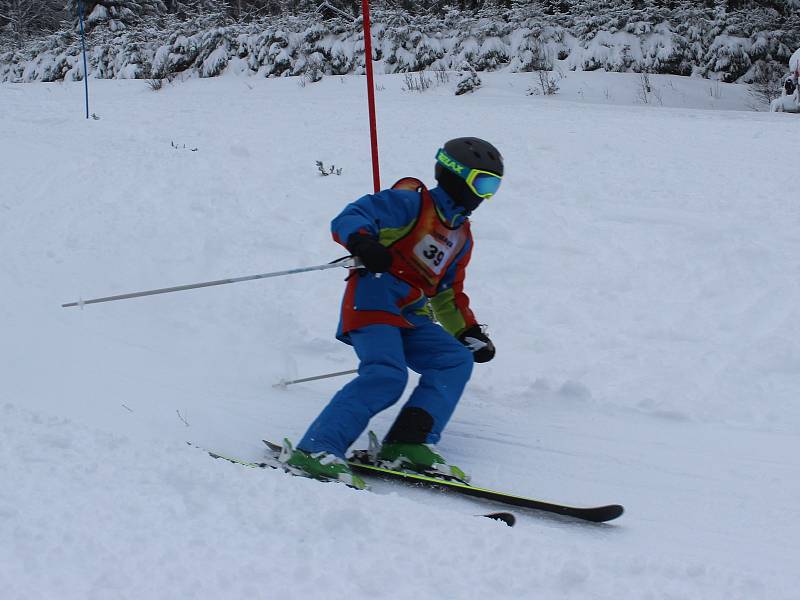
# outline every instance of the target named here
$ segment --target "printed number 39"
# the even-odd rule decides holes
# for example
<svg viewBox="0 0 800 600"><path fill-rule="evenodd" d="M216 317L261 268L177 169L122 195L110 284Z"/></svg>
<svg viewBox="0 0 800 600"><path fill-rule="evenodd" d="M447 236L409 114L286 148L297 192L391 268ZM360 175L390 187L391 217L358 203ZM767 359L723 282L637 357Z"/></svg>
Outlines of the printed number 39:
<svg viewBox="0 0 800 600"><path fill-rule="evenodd" d="M427 249L423 251L423 256L429 260L432 261L435 266L439 266L442 262L444 258L444 252L435 245L430 244Z"/></svg>

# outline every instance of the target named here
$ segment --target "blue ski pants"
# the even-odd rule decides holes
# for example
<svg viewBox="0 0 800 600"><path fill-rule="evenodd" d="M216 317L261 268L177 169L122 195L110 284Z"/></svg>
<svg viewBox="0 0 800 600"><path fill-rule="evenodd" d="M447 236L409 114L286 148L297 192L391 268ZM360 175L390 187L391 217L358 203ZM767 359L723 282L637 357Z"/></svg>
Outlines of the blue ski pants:
<svg viewBox="0 0 800 600"><path fill-rule="evenodd" d="M433 418L433 426L425 442L433 444L437 443L455 408L472 371L473 361L472 352L436 323L426 321L412 329L379 324L367 326L349 333L350 339L360 361L357 377L343 387L315 420L299 443L298 448L310 453L325 451L344 458L348 448L363 432L373 416L396 403L404 392L408 378L407 367L420 374L420 381L404 407L423 409Z"/></svg>

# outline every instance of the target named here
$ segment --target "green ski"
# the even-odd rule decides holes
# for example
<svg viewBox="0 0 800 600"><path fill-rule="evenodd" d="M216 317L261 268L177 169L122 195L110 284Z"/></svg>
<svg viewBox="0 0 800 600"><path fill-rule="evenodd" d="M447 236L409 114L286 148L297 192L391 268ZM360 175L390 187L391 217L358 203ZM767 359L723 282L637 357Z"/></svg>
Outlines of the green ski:
<svg viewBox="0 0 800 600"><path fill-rule="evenodd" d="M357 450L348 462L353 470L362 474L406 482L415 485L437 488L502 504L546 512L597 523L610 521L622 515L624 511L623 506L615 504L592 507L577 507L518 496L474 486L450 479L445 479L414 473L390 470L369 463L368 452ZM263 439L271 453L280 453L281 446Z"/></svg>

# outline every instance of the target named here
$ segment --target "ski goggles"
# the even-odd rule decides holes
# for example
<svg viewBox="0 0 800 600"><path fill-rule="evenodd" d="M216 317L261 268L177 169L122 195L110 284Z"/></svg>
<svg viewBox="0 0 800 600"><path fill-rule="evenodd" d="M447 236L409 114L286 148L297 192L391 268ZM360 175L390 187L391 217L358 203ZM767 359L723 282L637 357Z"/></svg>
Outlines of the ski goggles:
<svg viewBox="0 0 800 600"><path fill-rule="evenodd" d="M437 162L463 179L474 194L482 199L486 199L494 195L499 189L502 178L497 174L482 170L470 168L456 160L446 153L444 149L439 149L436 156Z"/></svg>

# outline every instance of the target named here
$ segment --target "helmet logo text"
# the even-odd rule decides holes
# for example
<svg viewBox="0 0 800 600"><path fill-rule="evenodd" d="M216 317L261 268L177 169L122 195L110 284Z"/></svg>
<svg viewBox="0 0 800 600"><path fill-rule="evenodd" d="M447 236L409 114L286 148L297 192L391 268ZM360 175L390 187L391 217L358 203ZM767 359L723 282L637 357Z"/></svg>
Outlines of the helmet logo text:
<svg viewBox="0 0 800 600"><path fill-rule="evenodd" d="M465 167L461 164L456 161L443 152L440 152L437 158L438 161L451 170L460 175Z"/></svg>

